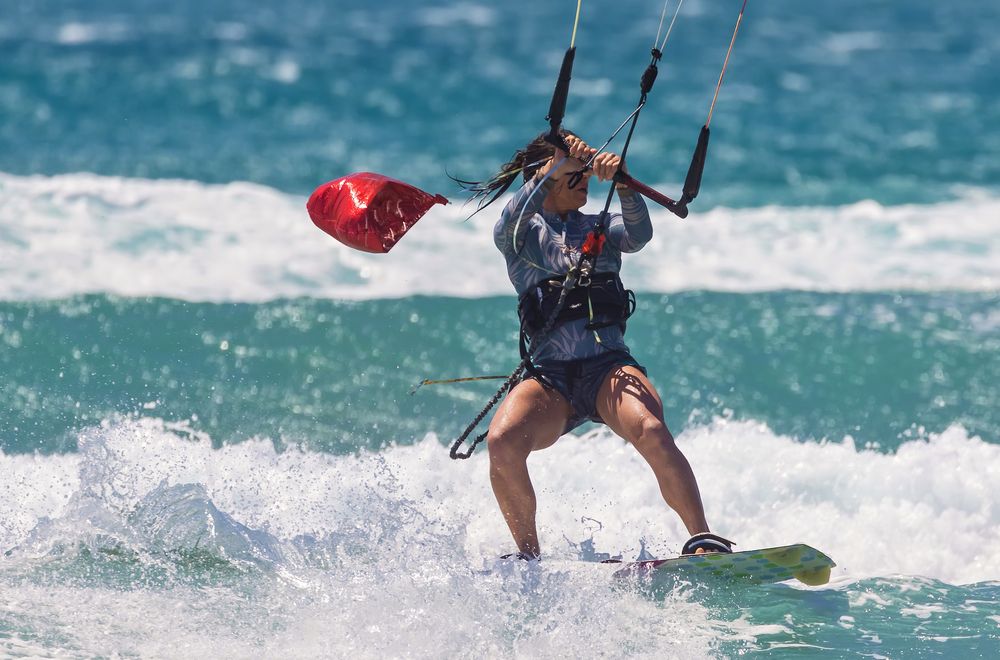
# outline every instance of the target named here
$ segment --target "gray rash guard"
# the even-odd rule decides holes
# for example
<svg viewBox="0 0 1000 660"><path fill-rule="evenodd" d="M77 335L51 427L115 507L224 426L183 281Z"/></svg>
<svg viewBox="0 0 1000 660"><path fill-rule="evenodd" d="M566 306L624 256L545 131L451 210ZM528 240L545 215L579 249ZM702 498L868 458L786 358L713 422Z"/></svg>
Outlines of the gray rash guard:
<svg viewBox="0 0 1000 660"><path fill-rule="evenodd" d="M494 242L506 259L508 274L519 297L543 279L563 277L580 258L580 250L588 233L600 217L574 211L562 216L542 209L543 202L556 183L549 179L539 186L534 180L527 182L506 206L494 230ZM555 361L578 360L597 356L612 350L628 352L620 327L615 325L595 330L586 330L587 318L558 325L533 352L533 362L537 365ZM652 238L652 226L648 210L641 196L631 191L618 191L623 214L611 214L606 231L606 241L594 269L595 273L620 273L622 252L637 252Z"/></svg>

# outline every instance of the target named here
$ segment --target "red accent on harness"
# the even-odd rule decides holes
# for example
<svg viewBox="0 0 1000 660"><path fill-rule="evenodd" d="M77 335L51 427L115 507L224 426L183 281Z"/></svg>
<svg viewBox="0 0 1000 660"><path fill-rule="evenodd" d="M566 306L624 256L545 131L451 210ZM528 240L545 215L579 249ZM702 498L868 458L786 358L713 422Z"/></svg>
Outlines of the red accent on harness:
<svg viewBox="0 0 1000 660"><path fill-rule="evenodd" d="M591 231L588 235L582 247L582 254L588 257L595 257L599 256L603 248L604 243L606 239L606 235L602 233L598 235Z"/></svg>
<svg viewBox="0 0 1000 660"><path fill-rule="evenodd" d="M310 216L315 225L345 245L366 252L387 253L414 224L435 204L447 204L448 200L440 195L432 195L403 182L376 173L362 172L348 175L321 185L312 194L306 205Z"/></svg>

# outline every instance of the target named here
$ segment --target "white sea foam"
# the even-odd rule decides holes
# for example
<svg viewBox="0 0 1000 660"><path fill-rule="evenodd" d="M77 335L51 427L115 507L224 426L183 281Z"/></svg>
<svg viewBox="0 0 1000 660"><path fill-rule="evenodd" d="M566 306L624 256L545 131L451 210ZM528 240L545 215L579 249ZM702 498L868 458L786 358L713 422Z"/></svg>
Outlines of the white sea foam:
<svg viewBox="0 0 1000 660"><path fill-rule="evenodd" d="M365 299L423 294L474 297L510 293L505 269L492 241L492 217L485 213L465 223L468 210L459 204L435 208L387 255L371 255L346 248L314 228L304 209L305 199L254 184L209 185L188 181L127 179L81 174L50 177L0 176L0 299L55 298L92 291L132 296L157 295L191 300L260 301L289 296ZM625 277L639 291L667 292L697 289L752 291L788 288L831 291L900 289L989 291L1000 289L1000 199L973 191L961 200L922 206L911 205L888 207L869 201L841 207L717 209L681 221L654 206L655 239L638 254L625 256Z"/></svg>
<svg viewBox="0 0 1000 660"><path fill-rule="evenodd" d="M465 4L447 7L419 8L413 13L418 24L434 28L452 28L466 26L478 28L490 27L496 23L496 12L491 6L474 4Z"/></svg>
<svg viewBox="0 0 1000 660"><path fill-rule="evenodd" d="M69 22L60 26L55 34L55 41L60 44L74 46L95 43L114 43L123 41L129 38L132 32L127 23L121 22L93 23Z"/></svg>
<svg viewBox="0 0 1000 660"><path fill-rule="evenodd" d="M0 455L0 468L13 467L18 483L0 482L0 547L16 546L7 558L0 554L0 596L6 619L81 655L178 656L246 657L262 655L380 657L560 657L595 654L613 656L630 647L638 657L707 657L712 629L701 605L677 599L666 622L658 603L610 587L609 570L578 563L543 571L524 565L495 566L495 556L510 545L495 526L500 520L487 502L482 460L459 466L451 464L443 447L431 439L378 454L342 457L293 450L277 455L268 441L254 440L216 450L207 437L151 419L109 424L81 435L79 454L52 460ZM162 588L150 588L148 575L131 576L128 589L107 588L97 574L36 585L19 577L38 565L50 569L82 546L98 557L137 557L140 567L175 551L202 552L233 563L224 586L193 588L180 579ZM26 641L0 642L0 650L24 650Z"/></svg>
<svg viewBox="0 0 1000 660"><path fill-rule="evenodd" d="M349 530L369 530L390 543L448 543L462 559L474 563L509 549L510 539L490 494L485 450L467 462L451 462L445 447L432 437L372 454L339 456L294 449L276 454L269 440L255 439L214 450L209 438L183 425L143 418L109 422L80 435L80 454L45 456L0 454L0 467L13 477L0 482L0 548L5 550L28 542L40 521L72 516L84 499L109 511L134 513L152 492L174 484L199 484L213 505L244 525L287 541L299 535L319 536ZM677 438L701 481L708 516L715 529L747 548L802 541L824 549L838 561L838 576L865 577L897 574L919 575L957 584L996 579L1000 558L1000 517L992 487L1000 481L1000 446L969 435L958 425L926 439L905 441L893 455L856 447L850 438L840 442L804 443L775 434L763 424L718 419L708 425L691 427ZM632 449L603 429L578 437L570 436L530 459L539 499L539 528L549 557L575 558L577 551L568 542L592 536L599 551L635 557L642 537L656 555L675 553L687 535L677 518L665 508L646 466Z"/></svg>
<svg viewBox="0 0 1000 660"><path fill-rule="evenodd" d="M665 508L651 474L633 450L603 431L564 440L531 458L545 558L542 568L496 564L494 557L512 546L490 491L485 451L458 464L433 437L373 454L338 456L294 449L277 454L266 439L214 448L209 438L185 426L148 418L108 422L80 435L80 453L61 456L0 456L0 472L15 476L0 482L0 551L0 598L6 619L33 636L0 641L0 649L22 652L42 637L80 655L170 656L192 654L232 657L280 653L298 656L535 657L617 656L698 658L710 656L719 640L766 638L778 632L750 621L720 622L681 589L652 599L612 585L607 566L574 561L589 538L597 551L634 558L643 538L657 556L675 552L686 535L676 517ZM850 442L800 443L752 422L717 421L682 433L677 440L697 470L712 525L745 548L800 541L822 548L838 562L833 584L839 590L866 576L921 575L957 584L994 579L1000 560L1000 516L991 487L1000 477L1000 449L958 429L904 444L894 456L858 449ZM87 558L64 579L24 580L34 571L54 571L81 546L127 570L128 588L107 587L100 576L116 574ZM178 575L188 563L168 564L172 578L159 587L156 566L165 554L196 562L200 551L232 565L214 578L212 564L200 564L211 586L191 585ZM880 597L863 589L854 600Z"/></svg>

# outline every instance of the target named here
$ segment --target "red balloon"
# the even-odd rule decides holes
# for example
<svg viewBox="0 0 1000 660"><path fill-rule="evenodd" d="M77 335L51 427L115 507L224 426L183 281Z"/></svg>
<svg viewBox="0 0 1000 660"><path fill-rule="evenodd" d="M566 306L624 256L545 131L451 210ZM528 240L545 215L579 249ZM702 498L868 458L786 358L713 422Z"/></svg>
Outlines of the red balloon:
<svg viewBox="0 0 1000 660"><path fill-rule="evenodd" d="M366 252L387 253L412 226L435 204L447 204L448 200L440 195L432 195L408 184L376 173L362 172L348 175L321 185L313 193L307 203L308 212L315 225L345 245Z"/></svg>

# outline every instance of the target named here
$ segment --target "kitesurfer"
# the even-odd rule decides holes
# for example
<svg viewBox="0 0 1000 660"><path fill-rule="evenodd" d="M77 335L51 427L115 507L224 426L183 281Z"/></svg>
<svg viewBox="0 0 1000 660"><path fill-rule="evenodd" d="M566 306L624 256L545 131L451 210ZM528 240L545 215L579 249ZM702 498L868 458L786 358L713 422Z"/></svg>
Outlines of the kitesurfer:
<svg viewBox="0 0 1000 660"><path fill-rule="evenodd" d="M540 136L516 153L495 177L478 188L483 195L510 185L520 174L526 182L507 204L494 230L495 243L506 259L508 274L520 298L519 310L522 322L522 347L535 334L527 375L509 392L492 420L487 434L491 485L522 559L541 556L535 519L536 500L527 465L528 454L551 446L565 433L589 420L604 424L635 447L652 469L665 502L678 514L692 537L683 552L730 551L730 543L710 533L695 476L664 422L663 405L644 368L632 356L624 340L625 321L634 308L634 299L618 278L623 253L638 252L652 237L651 219L642 197L624 186L616 186L622 213L610 215L604 232L606 239L589 281L574 287L548 333L538 335L566 274L580 259L581 247L600 217L579 211L586 204L590 177L611 181L622 160L612 152L599 153L585 172L585 165L597 152L574 134L562 130L568 154Z"/></svg>

